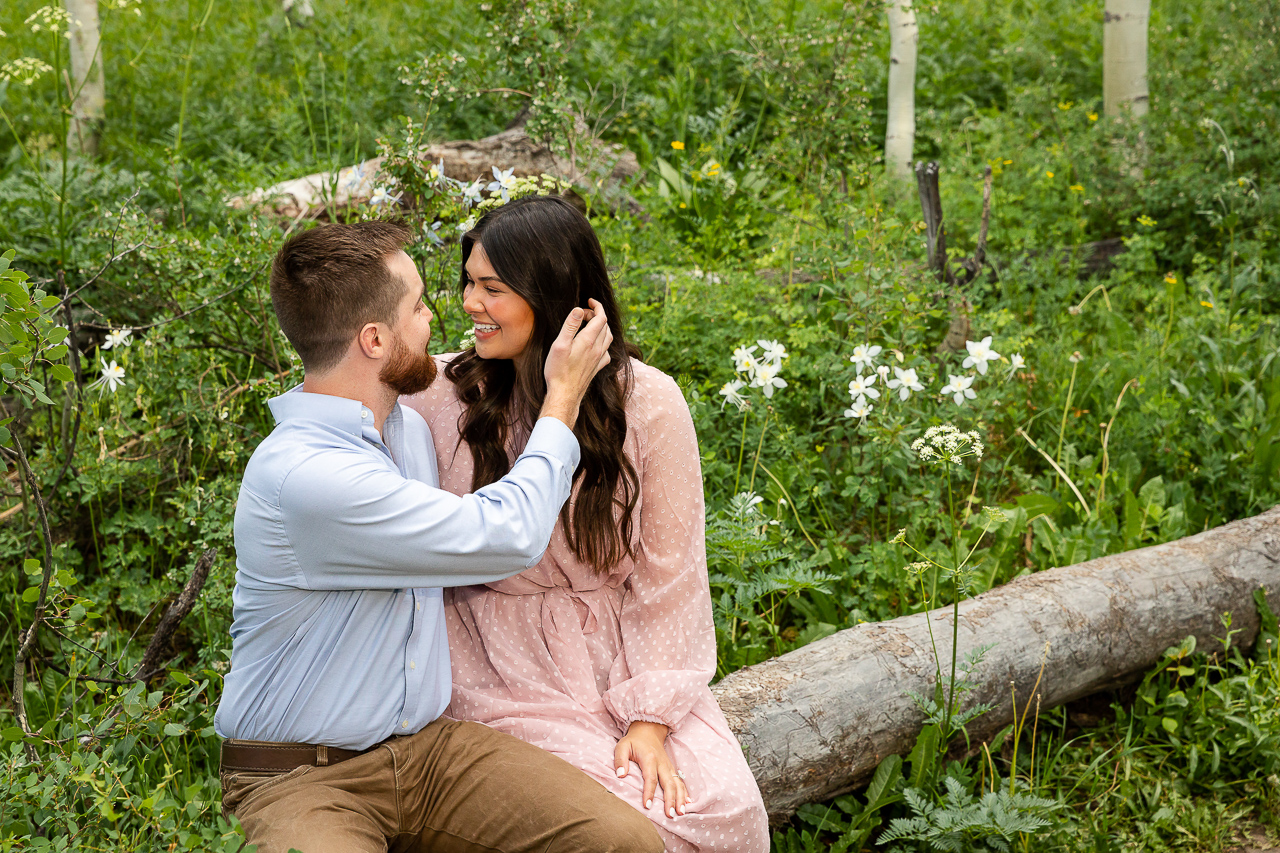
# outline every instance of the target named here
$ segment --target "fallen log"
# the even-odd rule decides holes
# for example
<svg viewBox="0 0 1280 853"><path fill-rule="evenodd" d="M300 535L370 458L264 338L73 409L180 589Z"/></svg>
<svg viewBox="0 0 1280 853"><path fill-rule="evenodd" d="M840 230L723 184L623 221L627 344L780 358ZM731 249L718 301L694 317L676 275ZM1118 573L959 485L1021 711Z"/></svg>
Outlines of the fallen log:
<svg viewBox="0 0 1280 853"><path fill-rule="evenodd" d="M1260 625L1253 593L1264 587L1271 607L1280 610L1280 508L1173 542L1025 576L960 604L959 656L992 645L970 679L976 686L962 697L962 708L987 703L993 708L968 725L975 746L1013 721L1012 689L1022 704L1030 697L1043 664L1039 707L1044 710L1138 678L1161 660L1165 650L1193 634L1203 649L1225 634L1220 617L1229 612L1236 644L1252 645ZM863 784L885 756L908 753L925 720L909 694L932 695L936 670L928 630L930 621L944 663L951 658L952 612L949 607L879 623L861 624L782 656L733 673L712 688L748 756L772 820L784 819L805 803L829 798Z"/></svg>
<svg viewBox="0 0 1280 853"><path fill-rule="evenodd" d="M482 139L448 141L429 146L421 154L423 161L442 163L445 176L465 182L492 180L492 168L513 169L515 177L530 177L548 174L576 185L587 185L593 190L615 190L640 170L636 155L622 146L588 138L577 142L568 156L558 156L548 147L531 139L519 126ZM348 207L370 202L377 188L389 179L381 170L384 158L376 157L336 171L321 172L282 182L228 200L227 205L236 209L264 207L278 216L297 220L318 218Z"/></svg>

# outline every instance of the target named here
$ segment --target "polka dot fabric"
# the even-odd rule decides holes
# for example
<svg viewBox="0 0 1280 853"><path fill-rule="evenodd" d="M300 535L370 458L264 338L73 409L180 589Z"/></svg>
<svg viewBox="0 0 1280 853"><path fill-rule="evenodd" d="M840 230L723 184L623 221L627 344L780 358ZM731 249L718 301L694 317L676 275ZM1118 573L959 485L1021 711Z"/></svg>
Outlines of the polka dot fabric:
<svg viewBox="0 0 1280 853"><path fill-rule="evenodd" d="M750 853L769 850L767 820L760 794L737 742L708 687L715 668L715 641L704 544L704 505L696 435L683 397L673 379L653 368L633 360L634 388L627 405L628 432L625 450L640 475L636 557L602 578L575 558L559 525L541 562L521 574L493 584L444 590L454 684L447 716L481 722L561 756L651 817L672 853L711 851ZM658 722L671 728L666 750L685 777L692 802L683 816L665 817L659 792L651 810L642 809L642 776L634 763L627 778L617 779L612 762L614 747L634 719ZM441 487L458 494L469 492L473 469L470 451L461 441L457 425L463 408L443 376L428 391L401 400L424 416L430 426L439 460Z"/></svg>

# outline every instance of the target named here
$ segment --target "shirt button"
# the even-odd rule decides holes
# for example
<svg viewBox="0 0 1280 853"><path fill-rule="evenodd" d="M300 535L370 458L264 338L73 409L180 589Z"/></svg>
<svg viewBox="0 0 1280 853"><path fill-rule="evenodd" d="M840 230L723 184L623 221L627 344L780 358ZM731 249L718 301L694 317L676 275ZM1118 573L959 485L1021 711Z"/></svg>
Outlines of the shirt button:
<svg viewBox="0 0 1280 853"><path fill-rule="evenodd" d="M367 419L369 416L369 412L366 410L362 410L361 415L362 419Z"/></svg>
<svg viewBox="0 0 1280 853"><path fill-rule="evenodd" d="M416 609L417 611L421 611L421 605L420 603L416 605Z"/></svg>
<svg viewBox="0 0 1280 853"><path fill-rule="evenodd" d="M402 728L407 728L409 724L409 720L404 720L402 723Z"/></svg>
<svg viewBox="0 0 1280 853"><path fill-rule="evenodd" d="M416 663L412 660L410 663L410 668L411 670L416 669Z"/></svg>

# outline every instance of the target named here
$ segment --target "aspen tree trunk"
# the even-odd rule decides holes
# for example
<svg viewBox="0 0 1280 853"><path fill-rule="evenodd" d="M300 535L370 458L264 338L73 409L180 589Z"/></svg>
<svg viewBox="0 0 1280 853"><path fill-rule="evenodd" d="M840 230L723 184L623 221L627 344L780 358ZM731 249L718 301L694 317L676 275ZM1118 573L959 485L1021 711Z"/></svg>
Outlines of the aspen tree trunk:
<svg viewBox="0 0 1280 853"><path fill-rule="evenodd" d="M1136 118L1148 112L1149 97L1147 75L1148 27L1151 0L1105 0L1104 25L1104 113L1110 116L1119 116L1126 110Z"/></svg>
<svg viewBox="0 0 1280 853"><path fill-rule="evenodd" d="M97 0L65 0L65 8L70 16L70 57L72 93L74 98L72 105L72 116L68 131L68 146L71 151L89 155L97 154L100 133L104 119L105 87Z"/></svg>
<svg viewBox="0 0 1280 853"><path fill-rule="evenodd" d="M888 79L888 117L885 145L886 170L897 177L905 179L910 177L915 125L914 114L914 91L918 44L918 26L911 0L887 0L886 9L891 39Z"/></svg>

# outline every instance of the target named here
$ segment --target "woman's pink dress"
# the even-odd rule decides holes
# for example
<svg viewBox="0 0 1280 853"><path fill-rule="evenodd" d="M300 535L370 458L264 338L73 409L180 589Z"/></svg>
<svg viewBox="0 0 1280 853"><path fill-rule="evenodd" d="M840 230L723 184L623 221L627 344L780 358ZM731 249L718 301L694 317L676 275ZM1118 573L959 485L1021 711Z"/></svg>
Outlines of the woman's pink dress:
<svg viewBox="0 0 1280 853"><path fill-rule="evenodd" d="M675 381L656 369L633 360L634 388L626 409L628 429L625 450L640 476L637 557L602 577L574 557L559 524L540 563L497 584L444 590L454 684L448 716L484 723L561 756L651 817L671 851L767 852L770 838L762 798L740 748L708 686L717 662L704 543L704 502L696 435L685 401ZM659 791L650 810L642 809L642 775L634 763L627 778L617 779L613 763L614 747L634 719L668 725L667 752L685 779L692 802L684 815L667 818ZM474 461L456 426L463 411L452 384L442 375L447 357L440 359L441 376L428 391L401 400L425 416L434 438L442 488L461 495L470 491Z"/></svg>

